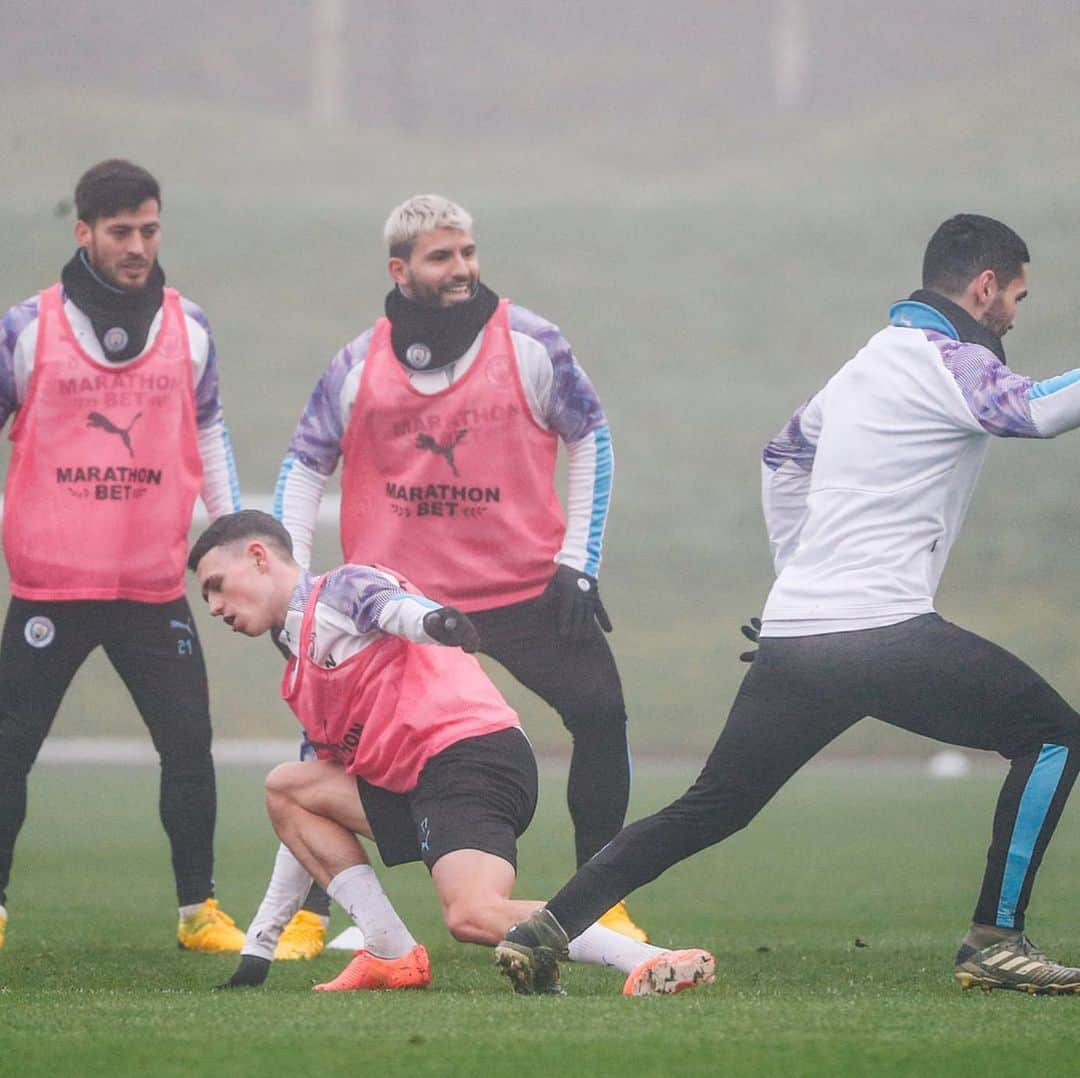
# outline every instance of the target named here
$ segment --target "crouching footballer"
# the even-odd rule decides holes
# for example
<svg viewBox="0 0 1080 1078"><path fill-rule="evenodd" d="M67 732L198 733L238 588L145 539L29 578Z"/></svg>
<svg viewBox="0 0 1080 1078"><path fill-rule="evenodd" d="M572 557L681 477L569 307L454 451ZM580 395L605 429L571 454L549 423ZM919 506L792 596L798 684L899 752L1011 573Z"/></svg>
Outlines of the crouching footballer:
<svg viewBox="0 0 1080 1078"><path fill-rule="evenodd" d="M427 866L440 899L445 924L457 940L494 946L542 903L510 898L516 874L516 841L532 819L537 797L536 761L517 717L470 653L478 648L477 632L465 614L416 594L389 569L348 564L315 578L294 561L290 536L276 518L250 509L218 518L197 540L188 559L212 616L251 638L270 632L291 652L281 691L319 755L316 761L279 764L266 779L267 810L286 851L280 851L269 889L247 933L240 965L225 988L258 986L266 979L280 932L302 903L312 879L324 887L364 934L365 944L335 979L315 989L424 988L432 981L427 953L397 916L377 879L357 835L374 840L387 866L420 860ZM569 945L569 959L619 968L625 974L624 995L668 993L714 980L714 959L703 949L665 951L593 923ZM555 954L550 961L524 964L513 986L521 993L562 994Z"/></svg>

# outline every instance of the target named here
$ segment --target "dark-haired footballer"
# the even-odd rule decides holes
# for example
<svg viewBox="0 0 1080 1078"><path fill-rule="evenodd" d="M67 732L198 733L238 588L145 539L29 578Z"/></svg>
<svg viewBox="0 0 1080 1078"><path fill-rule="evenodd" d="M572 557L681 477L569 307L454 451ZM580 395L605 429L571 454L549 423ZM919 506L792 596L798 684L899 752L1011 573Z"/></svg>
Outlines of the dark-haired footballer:
<svg viewBox="0 0 1080 1078"><path fill-rule="evenodd" d="M394 912L356 835L374 838L387 865L423 860L438 893L446 926L457 940L494 945L512 924L539 904L510 897L516 877L516 843L533 816L537 791L536 761L518 720L473 656L481 637L466 615L414 592L393 572L376 566L347 564L315 578L293 558L291 537L279 520L249 509L220 518L196 541L188 558L212 615L247 637L272 633L291 653L280 688L319 758L276 766L266 780L267 809L281 843L271 883L247 935L240 966L224 988L255 987L265 980L281 929L296 912L314 880L349 914L366 941L336 978L316 988L325 991L422 988L431 983L428 956ZM623 993L635 995L672 992L712 978L713 958L702 950L664 951L597 924L585 928L569 953L574 960L612 966L628 974ZM555 975L540 984L543 991L560 991Z"/></svg>
<svg viewBox="0 0 1080 1078"><path fill-rule="evenodd" d="M71 680L90 652L102 646L131 694L161 759L160 816L169 839L179 907L178 943L191 951L238 951L245 937L214 899L213 858L216 794L206 673L200 644L183 590L187 542L195 498L200 494L211 518L239 507L236 474L219 398L217 360L208 321L200 308L167 285L158 257L161 240L161 192L157 180L141 166L113 158L89 168L75 188L77 250L61 271L61 281L8 310L0 337L0 424L14 415L3 519L3 544L13 590L0 645L0 947L7 919L5 904L14 846L26 813L27 777Z"/></svg>
<svg viewBox="0 0 1080 1078"><path fill-rule="evenodd" d="M541 912L513 929L496 951L503 970L521 985L538 962L545 968L597 913L691 855L743 828L799 768L838 735L867 715L946 743L995 750L1011 762L997 805L981 892L954 964L960 985L1050 993L1080 992L1080 969L1052 962L1025 936L1025 912L1036 873L1080 768L1080 715L1033 670L1007 651L939 617L933 597L965 515L991 437L1049 438L1080 425L1080 369L1038 382L1007 367L1002 341L1027 293L1028 247L1011 228L991 218L962 213L938 227L925 250L922 288L891 308L888 323L801 408L763 452L763 505L777 574L762 615L759 647L713 750L694 786L667 808L626 828L575 875Z"/></svg>

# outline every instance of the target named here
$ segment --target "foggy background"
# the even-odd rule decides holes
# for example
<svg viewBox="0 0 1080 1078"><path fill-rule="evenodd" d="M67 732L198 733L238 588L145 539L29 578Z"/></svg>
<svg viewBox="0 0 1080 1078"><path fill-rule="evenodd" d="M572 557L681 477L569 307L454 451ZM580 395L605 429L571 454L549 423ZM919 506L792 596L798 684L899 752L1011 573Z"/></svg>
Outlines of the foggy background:
<svg viewBox="0 0 1080 1078"><path fill-rule="evenodd" d="M601 576L638 753L705 754L742 676L740 622L759 611L772 576L758 500L760 448L794 410L885 321L888 305L917 286L923 247L938 222L961 210L1002 217L1031 247L1031 294L1006 342L1012 368L1040 378L1077 366L1079 17L1075 4L773 0L720 3L571 2L430 4L411 0L315 0L288 4L39 0L34 4L3 2L0 302L5 308L53 282L74 248L70 193L84 168L108 156L130 156L163 183L163 263L169 282L205 308L216 336L225 408L244 492L269 494L299 410L334 352L378 317L388 284L380 232L389 208L415 192L441 191L472 211L486 283L559 324L597 388L613 430L617 475ZM1048 443L996 442L938 599L940 612L1020 653L1075 703L1079 699L1076 434ZM269 644L234 638L198 610L219 737L292 737L296 724L275 693L279 669ZM59 736L145 735L108 663L96 656L77 679L54 728ZM497 674L539 749L565 751L566 738L554 713ZM831 751L925 753L931 744L864 722ZM340 560L335 529L323 529L316 556L323 568Z"/></svg>

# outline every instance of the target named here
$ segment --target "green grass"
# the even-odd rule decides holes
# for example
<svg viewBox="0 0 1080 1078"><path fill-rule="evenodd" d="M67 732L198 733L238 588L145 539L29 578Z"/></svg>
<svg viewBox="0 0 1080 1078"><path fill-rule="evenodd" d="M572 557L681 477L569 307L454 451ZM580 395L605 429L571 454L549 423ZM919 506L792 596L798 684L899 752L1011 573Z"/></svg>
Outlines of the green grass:
<svg viewBox="0 0 1080 1078"><path fill-rule="evenodd" d="M977 889L999 774L987 768L962 781L933 781L915 767L831 764L798 775L749 830L675 869L633 897L632 910L659 943L708 946L720 959L717 985L668 999L626 1000L618 994L622 978L612 971L572 966L565 972L566 1000L517 998L495 974L487 950L455 944L441 926L434 894L424 871L412 866L382 873L399 911L431 951L436 986L428 993L314 995L309 985L336 973L347 956L335 951L309 963L280 963L262 991L211 995L209 987L229 976L234 958L180 953L173 944L174 910L164 839L156 820L154 769L40 767L33 776L30 815L17 852L8 945L0 955L0 1074L36 1075L535 1074L1028 1074L1033 1058L1049 1071L1069 1072L1074 1064L1078 1000L960 992L951 979L950 961ZM217 876L221 902L243 922L259 900L276 844L261 812L260 769L221 768ZM1067 811L1038 883L1031 929L1043 947L1076 961L1074 872L1080 841L1075 811ZM546 897L564 881L570 864L570 844L557 767L546 765L539 817L523 842L520 894ZM653 810L681 790L694 767L638 767L633 815Z"/></svg>

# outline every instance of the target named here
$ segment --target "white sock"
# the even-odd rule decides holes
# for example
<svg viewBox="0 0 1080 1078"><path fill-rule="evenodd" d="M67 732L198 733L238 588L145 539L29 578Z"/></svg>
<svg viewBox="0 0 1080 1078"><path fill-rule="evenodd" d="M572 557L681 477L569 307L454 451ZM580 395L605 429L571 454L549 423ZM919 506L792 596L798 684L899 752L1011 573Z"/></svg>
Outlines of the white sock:
<svg viewBox="0 0 1080 1078"><path fill-rule="evenodd" d="M281 843L276 856L273 871L263 899L247 931L242 953L272 960L277 943L284 928L302 904L311 885L312 879L299 861L285 845Z"/></svg>
<svg viewBox="0 0 1080 1078"><path fill-rule="evenodd" d="M569 943L569 956L572 961L609 966L628 973L648 959L663 953L666 949L639 942L599 924L595 923Z"/></svg>
<svg viewBox="0 0 1080 1078"><path fill-rule="evenodd" d="M182 920L191 916L202 907L205 901L201 902L178 907L179 915Z"/></svg>
<svg viewBox="0 0 1080 1078"><path fill-rule="evenodd" d="M418 943L395 912L371 865L355 865L337 874L328 884L327 891L331 898L343 908L364 935L365 949L377 957L392 958L403 956Z"/></svg>

